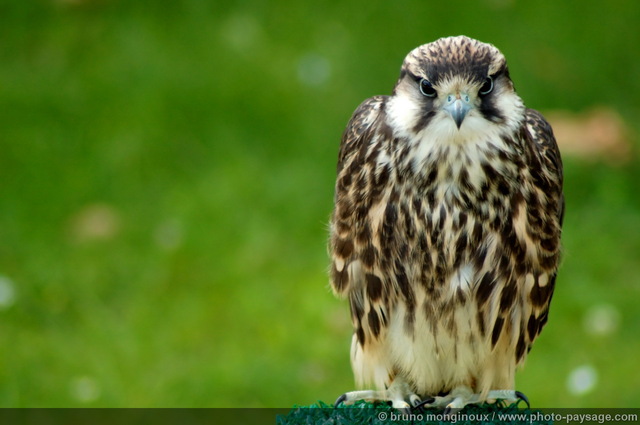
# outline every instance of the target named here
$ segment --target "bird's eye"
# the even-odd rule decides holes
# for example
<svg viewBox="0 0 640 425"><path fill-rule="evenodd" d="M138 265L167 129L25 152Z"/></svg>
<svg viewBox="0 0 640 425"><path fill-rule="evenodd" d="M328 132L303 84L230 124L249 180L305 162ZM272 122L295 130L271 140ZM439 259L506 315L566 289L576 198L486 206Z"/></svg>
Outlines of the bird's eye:
<svg viewBox="0 0 640 425"><path fill-rule="evenodd" d="M431 97L431 98L436 96L436 91L428 80L422 78L419 83L421 92L424 96Z"/></svg>
<svg viewBox="0 0 640 425"><path fill-rule="evenodd" d="M479 90L479 94L482 95L486 95L490 93L493 89L493 80L490 76L485 79L485 80L483 84Z"/></svg>

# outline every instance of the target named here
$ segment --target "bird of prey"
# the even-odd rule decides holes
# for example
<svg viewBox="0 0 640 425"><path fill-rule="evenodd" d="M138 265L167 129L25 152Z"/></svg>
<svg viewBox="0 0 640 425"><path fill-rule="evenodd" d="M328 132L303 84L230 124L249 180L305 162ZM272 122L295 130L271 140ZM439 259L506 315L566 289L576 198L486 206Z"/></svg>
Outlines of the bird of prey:
<svg viewBox="0 0 640 425"><path fill-rule="evenodd" d="M547 321L560 255L560 238L564 207L561 158L550 126L539 112L526 108L515 91L503 54L494 46L463 36L442 38L414 49L406 57L391 96L375 96L364 101L355 111L343 135L339 151L334 209L330 223L331 282L334 293L348 299L354 331L351 349L351 361L357 385L365 390L346 392L337 402L353 403L358 400L391 401L394 407L407 408L420 403L438 407L460 408L468 404L499 400L515 401L522 395L515 390L514 376Z"/></svg>

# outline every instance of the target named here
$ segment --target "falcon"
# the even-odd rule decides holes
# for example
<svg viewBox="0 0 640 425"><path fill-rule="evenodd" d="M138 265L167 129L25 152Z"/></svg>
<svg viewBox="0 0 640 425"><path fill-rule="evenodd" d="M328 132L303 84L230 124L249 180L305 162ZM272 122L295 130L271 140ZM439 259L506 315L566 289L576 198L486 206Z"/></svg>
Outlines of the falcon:
<svg viewBox="0 0 640 425"><path fill-rule="evenodd" d="M421 405L451 408L500 400L513 402L524 396L515 390L515 368L522 364L547 319L557 273L564 206L561 157L551 128L539 112L526 108L514 88L503 54L494 46L463 36L442 38L412 50L405 59L391 96L375 96L364 101L355 111L343 135L339 152L334 208L330 226L331 282L334 293L348 299L354 331L351 347L351 364L359 391L346 392L337 402L353 403L358 400L389 401L398 409Z"/></svg>

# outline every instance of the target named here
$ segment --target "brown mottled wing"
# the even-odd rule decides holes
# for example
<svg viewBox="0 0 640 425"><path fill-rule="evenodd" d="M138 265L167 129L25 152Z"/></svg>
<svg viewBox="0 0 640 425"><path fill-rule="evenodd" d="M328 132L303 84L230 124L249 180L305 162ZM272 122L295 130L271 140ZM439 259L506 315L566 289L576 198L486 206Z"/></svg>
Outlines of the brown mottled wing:
<svg viewBox="0 0 640 425"><path fill-rule="evenodd" d="M535 183L538 188L547 192L551 201L555 202L555 206L558 213L559 224L562 225L564 210L564 197L562 188L563 184L563 169L560 152L550 125L538 111L531 109L527 109L526 114L526 122L532 137L532 141L537 149L540 173L534 177L536 177Z"/></svg>
<svg viewBox="0 0 640 425"><path fill-rule="evenodd" d="M387 96L376 96L363 101L354 112L342 136L338 159L338 177L344 172L345 160L352 160L357 155L362 153L362 146L372 141L373 132L376 126ZM362 165L363 164L352 164L353 166Z"/></svg>
<svg viewBox="0 0 640 425"><path fill-rule="evenodd" d="M339 152L335 198L335 206L331 220L331 230L330 251L332 259L331 274L331 283L335 293L342 296L348 296L355 330L359 341L364 344L365 334L377 336L386 322L385 312L382 304L384 279L376 268L375 259L378 255L376 248L371 244L372 226L370 219L370 210L386 187L389 169L377 167L377 155L387 142L388 133L383 130L388 128L384 122L384 105L388 97L384 96L377 96L364 101L355 111L343 135Z"/></svg>
<svg viewBox="0 0 640 425"><path fill-rule="evenodd" d="M530 177L527 204L527 213L528 229L537 243L537 262L533 270L533 282L529 294L531 313L526 324L526 331L521 336L520 341L525 340L528 350L547 321L550 302L553 294L560 255L560 238L564 211L563 178L562 163L559 150L550 126L539 112L527 108L526 115L526 129L525 136L527 140L526 153ZM525 347L518 347L520 352Z"/></svg>

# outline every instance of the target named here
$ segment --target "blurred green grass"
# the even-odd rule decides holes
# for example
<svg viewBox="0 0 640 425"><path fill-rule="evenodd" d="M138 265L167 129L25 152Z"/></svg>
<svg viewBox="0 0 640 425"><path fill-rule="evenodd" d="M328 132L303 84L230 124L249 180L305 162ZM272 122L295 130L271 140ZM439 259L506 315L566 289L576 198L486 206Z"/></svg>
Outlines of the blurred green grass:
<svg viewBox="0 0 640 425"><path fill-rule="evenodd" d="M473 3L381 2L330 2L311 4L260 1L216 2L184 0L161 4L147 1L61 0L0 3L0 407L174 407L287 406L331 400L354 385L348 359L350 328L347 304L332 297L328 288L326 242L339 138L348 118L362 99L391 91L404 55L413 47L445 35L463 33L497 45L506 54L517 89L530 108L582 110L601 104L619 111L637 134L640 109L639 3L632 1L526 2L487 0ZM640 241L639 159L635 153L623 166L565 157L567 209L564 236L565 254L549 323L518 379L518 387L538 406L637 406L640 399L639 351ZM580 367L586 379L597 377L595 388L581 395L566 389L569 376ZM594 318L609 324L601 334L588 333L585 323Z"/></svg>

